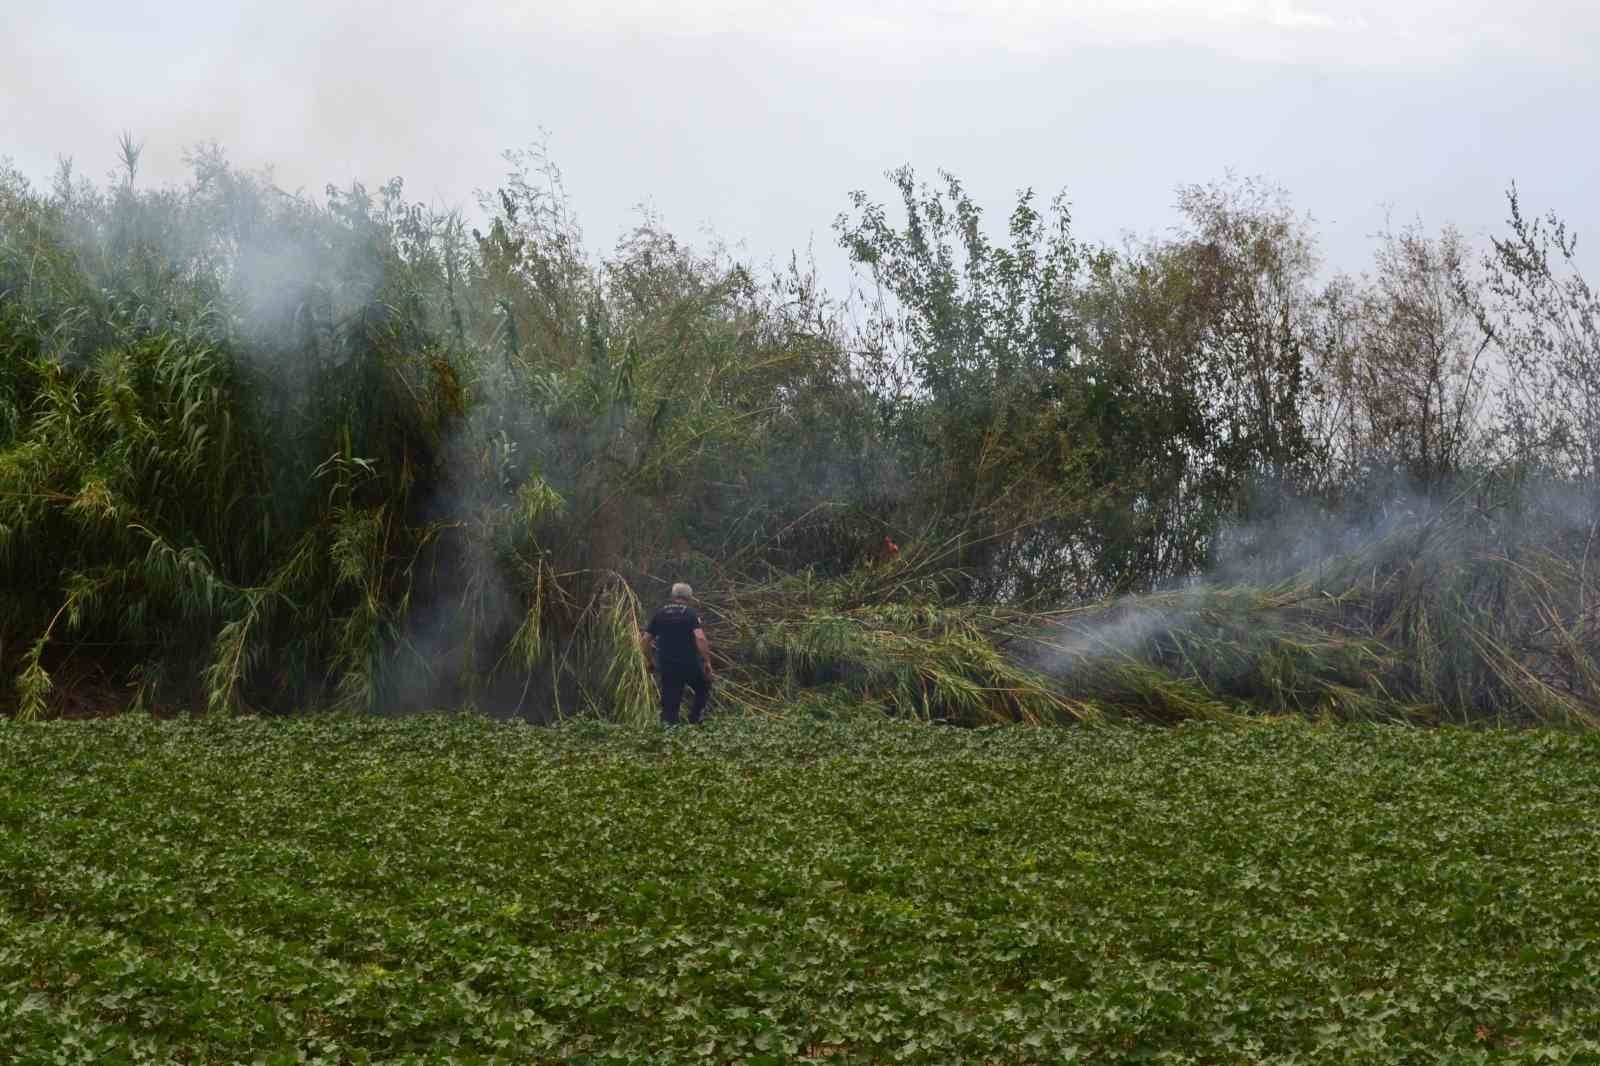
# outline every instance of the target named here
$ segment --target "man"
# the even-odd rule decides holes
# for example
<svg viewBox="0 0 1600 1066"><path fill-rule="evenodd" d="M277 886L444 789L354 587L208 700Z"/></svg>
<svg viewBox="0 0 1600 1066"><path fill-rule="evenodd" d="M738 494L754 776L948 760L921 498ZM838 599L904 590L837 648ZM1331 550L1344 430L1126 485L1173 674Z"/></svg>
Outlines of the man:
<svg viewBox="0 0 1600 1066"><path fill-rule="evenodd" d="M684 686L688 686L695 693L688 720L693 725L702 721L714 679L709 647L699 616L690 603L693 593L689 585L681 582L672 585L670 602L657 611L641 636L641 644L648 661L654 652L654 667L658 672L662 702L661 718L665 725L676 725Z"/></svg>

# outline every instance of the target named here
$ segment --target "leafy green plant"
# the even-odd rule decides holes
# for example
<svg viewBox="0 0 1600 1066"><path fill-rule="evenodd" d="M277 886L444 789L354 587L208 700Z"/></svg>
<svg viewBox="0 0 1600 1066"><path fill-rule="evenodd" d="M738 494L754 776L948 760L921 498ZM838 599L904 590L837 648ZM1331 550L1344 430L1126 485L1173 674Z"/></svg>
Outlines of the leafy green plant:
<svg viewBox="0 0 1600 1066"><path fill-rule="evenodd" d="M691 731L640 730L588 719L542 730L466 716L382 720L371 717L11 724L0 730L0 1050L14 1062L889 1062L1588 1061L1600 1052L1594 835L1578 797L1596 788L1596 737L1529 732L1191 724L1179 728L955 729L888 720L876 711L824 718L721 720Z"/></svg>

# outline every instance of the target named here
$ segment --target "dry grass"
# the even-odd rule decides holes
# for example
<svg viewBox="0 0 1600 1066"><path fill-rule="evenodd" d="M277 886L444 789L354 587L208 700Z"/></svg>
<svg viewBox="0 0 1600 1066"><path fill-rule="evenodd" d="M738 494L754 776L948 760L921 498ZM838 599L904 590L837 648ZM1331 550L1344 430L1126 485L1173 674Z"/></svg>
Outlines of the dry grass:
<svg viewBox="0 0 1600 1066"><path fill-rule="evenodd" d="M729 679L725 698L747 711L772 714L828 694L836 707L855 702L893 714L963 723L1218 719L1291 714L1319 720L1540 724L1586 729L1600 725L1600 646L1595 628L1600 585L1588 560L1592 536L1565 499L1558 508L1516 500L1491 509L1457 499L1371 539L1365 546L1269 585L1201 585L1052 612L941 604L938 590L951 585L923 552L828 583L799 578L736 587L714 601Z"/></svg>

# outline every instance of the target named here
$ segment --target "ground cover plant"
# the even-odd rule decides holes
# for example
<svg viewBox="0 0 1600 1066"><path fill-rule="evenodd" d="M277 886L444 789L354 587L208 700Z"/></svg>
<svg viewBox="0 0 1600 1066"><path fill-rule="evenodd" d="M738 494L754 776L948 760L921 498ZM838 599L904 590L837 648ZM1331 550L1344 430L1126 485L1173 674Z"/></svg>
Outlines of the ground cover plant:
<svg viewBox="0 0 1600 1066"><path fill-rule="evenodd" d="M1600 738L1584 734L1305 725L958 729L886 720L875 712L842 719L726 720L671 734L582 720L546 730L469 718L333 718L11 723L0 729L0 1060L19 1063L781 1062L1558 1062L1600 1062Z"/></svg>

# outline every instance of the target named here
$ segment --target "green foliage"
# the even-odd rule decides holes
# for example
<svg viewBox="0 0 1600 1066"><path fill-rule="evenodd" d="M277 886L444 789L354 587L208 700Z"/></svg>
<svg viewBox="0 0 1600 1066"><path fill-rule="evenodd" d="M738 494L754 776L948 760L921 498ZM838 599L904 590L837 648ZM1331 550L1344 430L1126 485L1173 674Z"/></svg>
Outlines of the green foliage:
<svg viewBox="0 0 1600 1066"><path fill-rule="evenodd" d="M959 562L977 575L991 568L1001 571L969 591L990 597L1028 572L1015 556L1031 536L1038 554L1058 553L1076 530L1082 499L1097 487L1076 434L1082 388L1080 329L1073 301L1084 252L1072 238L1065 198L1058 197L1041 213L1030 190L1020 195L1007 223L1008 244L994 245L983 227L981 210L955 176L942 173L940 187L922 185L909 167L888 174L900 197L905 220L897 226L888 210L861 192L853 193L854 216L841 216L835 227L853 262L867 270L877 295L855 342L861 371L878 397L888 443L913 486L907 502L912 524L940 537L960 532L965 542ZM1060 584L1042 591L1058 595Z"/></svg>
<svg viewBox="0 0 1600 1066"><path fill-rule="evenodd" d="M330 191L324 205L290 197L202 150L189 185L151 192L134 189L138 147L125 138L127 180L101 193L64 173L48 196L0 174L0 506L0 661L17 668L16 711L43 714L61 691L51 673L89 646L114 706L124 684L166 703L219 710L327 705L362 709L473 700L495 686L539 692L533 711L612 713L614 695L638 718L647 686L621 667L618 604L634 604L629 586L692 540L721 556L755 548L818 500L785 484L766 454L790 453L823 411L839 414L861 397L841 384L836 350L817 339L804 309L783 312L737 263L687 250L648 222L603 263L593 264L538 158L516 158L487 237L405 201L401 184ZM814 301L814 283L794 269L784 290Z"/></svg>
<svg viewBox="0 0 1600 1066"><path fill-rule="evenodd" d="M605 255L587 249L556 169L540 152L512 154L503 184L483 200L486 233L409 201L399 181L296 198L203 148L183 186L138 187L139 142L124 136L121 176L99 189L63 169L47 192L0 167L0 674L0 709L24 718L142 706L227 712L470 706L547 721L582 715L645 723L653 697L632 633L668 583L686 578L704 593L727 704L755 715L846 706L966 724L1277 714L1594 723L1600 701L1588 564L1594 485L1581 414L1595 315L1564 228L1520 216L1481 286L1457 239L1407 231L1379 256L1380 278L1314 292L1315 243L1280 191L1252 180L1180 188L1181 228L1169 238L1112 250L1074 239L1065 202L1021 193L996 240L971 194L949 174L932 187L894 170L895 211L858 192L837 234L876 296L835 304L798 259L764 278L721 248L689 247L648 216ZM1433 510L1482 463L1514 491L1424 520L1399 540L1328 545L1318 573L1304 574L1296 514L1395 533L1394 511ZM1485 355L1505 355L1517 393L1486 414ZM897 562L877 557L886 533L906 545ZM1161 617L1129 641L1123 616ZM1513 430L1498 447L1480 417Z"/></svg>
<svg viewBox="0 0 1600 1066"><path fill-rule="evenodd" d="M974 200L951 175L930 189L904 168L889 174L902 199L903 223L861 192L835 227L852 260L867 271L878 294L856 336L864 373L885 404L889 440L915 484L906 501L918 525L968 541L960 557L974 598L1050 604L1143 589L1206 569L1217 536L1229 520L1254 517L1307 484L1317 458L1306 424L1321 390L1312 375L1313 242L1278 190L1247 180L1179 190L1185 225L1175 238L1121 251L1083 246L1072 237L1064 196L1042 213L1025 190L1008 219L1008 245L991 243Z"/></svg>
<svg viewBox="0 0 1600 1066"><path fill-rule="evenodd" d="M1595 737L1388 728L950 729L893 723L873 715L848 721L726 722L667 734L584 722L543 730L437 718L167 723L133 715L112 723L19 725L0 731L0 1047L13 1062L796 1062L1587 1062L1599 1053L1600 956L1594 937L1596 840L1579 796L1598 787Z"/></svg>

